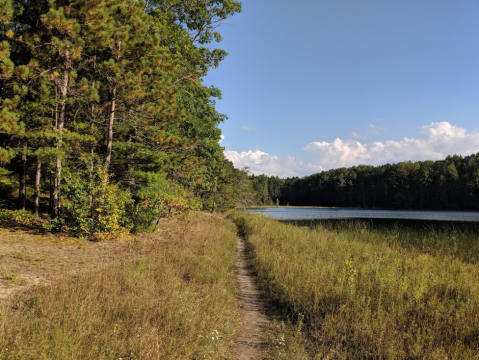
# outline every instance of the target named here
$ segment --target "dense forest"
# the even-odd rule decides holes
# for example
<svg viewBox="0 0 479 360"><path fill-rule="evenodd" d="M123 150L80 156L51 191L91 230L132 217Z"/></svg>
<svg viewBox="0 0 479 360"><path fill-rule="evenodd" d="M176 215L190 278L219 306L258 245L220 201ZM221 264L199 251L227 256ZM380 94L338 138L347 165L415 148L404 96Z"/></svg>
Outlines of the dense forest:
<svg viewBox="0 0 479 360"><path fill-rule="evenodd" d="M378 166L361 165L348 168L342 168L326 171L301 178L296 177L284 179L262 175L250 177L255 191L255 200L257 204L274 204L298 206L320 206L398 209L479 210L479 153L463 157L458 155L450 156L443 160L431 161L403 162Z"/></svg>
<svg viewBox="0 0 479 360"><path fill-rule="evenodd" d="M213 48L212 44L222 40L218 28L223 20L241 11L241 3L233 0L56 0L0 0L0 210L17 209L52 219L51 227L64 227L77 234L91 236L146 228L160 217L195 209L227 209L249 200L239 189L250 186L247 173L237 169L225 158L219 142L221 135L218 125L227 118L215 110L215 98L222 96L219 89L203 85L202 80L209 71L216 68L227 54L224 50Z"/></svg>

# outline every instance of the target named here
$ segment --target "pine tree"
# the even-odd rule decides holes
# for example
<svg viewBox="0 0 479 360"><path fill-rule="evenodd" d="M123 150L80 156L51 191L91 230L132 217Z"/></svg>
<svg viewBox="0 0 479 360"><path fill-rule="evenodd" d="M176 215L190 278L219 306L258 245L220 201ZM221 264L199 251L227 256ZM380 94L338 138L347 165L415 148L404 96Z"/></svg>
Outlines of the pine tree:
<svg viewBox="0 0 479 360"><path fill-rule="evenodd" d="M17 67L12 59L11 49L20 41L15 33L14 13L14 8L11 0L1 0L0 5L0 85L2 89L0 95L0 135L3 140L0 146L0 166L7 163L18 155L21 157L21 164L19 168L19 193L18 206L20 210L25 210L26 197L26 167L27 145L25 137L25 124L21 121L18 107L21 101L21 97L25 95L27 90L22 84L28 77L28 67L20 64Z"/></svg>
<svg viewBox="0 0 479 360"><path fill-rule="evenodd" d="M221 39L215 28L225 19L240 10L240 3L230 0L177 0L141 2L134 0L0 0L0 165L5 169L0 173L19 180L19 208L25 208L27 187L32 185L34 192L33 211L39 215L41 194L49 188L44 175L50 175L50 210L53 218L81 215L88 217L88 229L100 229L95 224L113 198L124 199L118 202L127 207L130 192L136 202L135 210L141 203L142 188L154 189L165 185L161 201L169 208L178 211L198 207L194 195L204 197L205 207L213 193L223 205L230 185L231 170L218 143L221 133L217 125L227 117L216 111L213 98L221 96L219 90L202 85L202 77L227 55L222 49L208 49L203 45ZM82 227L73 218L65 220Z"/></svg>

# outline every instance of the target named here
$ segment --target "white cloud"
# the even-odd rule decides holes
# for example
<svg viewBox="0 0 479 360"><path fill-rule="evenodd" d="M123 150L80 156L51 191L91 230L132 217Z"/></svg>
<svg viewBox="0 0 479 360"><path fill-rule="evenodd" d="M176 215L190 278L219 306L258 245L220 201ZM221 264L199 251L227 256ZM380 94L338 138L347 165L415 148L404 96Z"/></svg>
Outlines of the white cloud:
<svg viewBox="0 0 479 360"><path fill-rule="evenodd" d="M351 133L353 138L357 139L361 139L366 140L366 137L359 134L355 132L353 132Z"/></svg>
<svg viewBox="0 0 479 360"><path fill-rule="evenodd" d="M390 162L396 162L410 160L423 160L427 159L434 160L442 159L449 155L457 154L468 155L479 151L479 132L467 133L466 129L457 127L447 122L438 122L420 128L425 136L421 138L404 138L400 141L389 140L382 142L374 142L370 144L363 144L355 140L342 140L337 138L332 142L312 142L305 146L304 150L319 154L318 162L322 167L328 168L367 164L375 165Z"/></svg>
<svg viewBox="0 0 479 360"><path fill-rule="evenodd" d="M370 130L368 131L373 134L379 134L386 130L385 129L381 127L376 126L372 124L368 124L370 125L368 126Z"/></svg>
<svg viewBox="0 0 479 360"><path fill-rule="evenodd" d="M225 151L225 155L238 169L248 165L254 174L277 175L281 177L303 176L334 168L347 167L363 164L375 165L412 160L438 160L454 154L468 155L479 152L479 132L469 132L465 129L452 125L448 122L440 122L420 127L422 135L416 138L404 138L400 141L388 140L380 142L364 143L351 139L344 140L337 138L330 142L323 141L311 142L302 149L314 154L314 158L307 161L292 157L281 158L256 149L245 152Z"/></svg>
<svg viewBox="0 0 479 360"><path fill-rule="evenodd" d="M238 168L248 167L253 174L257 175L262 174L273 175L283 177L303 176L305 174L320 172L324 168L313 164L306 164L301 160L291 157L281 158L277 156L273 156L257 149L245 152L229 151L224 152L226 157Z"/></svg>
<svg viewBox="0 0 479 360"><path fill-rule="evenodd" d="M225 139L224 135L221 134L220 136L220 140L217 142L220 143L224 140L224 137Z"/></svg>
<svg viewBox="0 0 479 360"><path fill-rule="evenodd" d="M310 143L304 147L304 150L311 152L321 154L321 166L328 168L337 167L350 166L355 163L357 160L368 156L368 151L366 146L355 140L343 140L336 138L333 142L329 143L324 141L322 142L314 142Z"/></svg>
<svg viewBox="0 0 479 360"><path fill-rule="evenodd" d="M244 126L240 126L239 129L242 130L250 132L258 132L259 130L253 127L246 126L242 125Z"/></svg>

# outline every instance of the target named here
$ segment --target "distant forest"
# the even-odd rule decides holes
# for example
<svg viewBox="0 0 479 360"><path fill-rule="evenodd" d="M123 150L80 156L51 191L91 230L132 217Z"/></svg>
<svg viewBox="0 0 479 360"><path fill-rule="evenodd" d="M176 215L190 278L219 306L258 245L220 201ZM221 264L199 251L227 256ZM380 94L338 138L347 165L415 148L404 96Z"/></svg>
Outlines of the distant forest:
<svg viewBox="0 0 479 360"><path fill-rule="evenodd" d="M275 204L297 206L319 206L400 209L470 210L479 210L479 153L463 157L458 155L450 156L443 160L431 161L403 162L378 166L361 165L348 168L340 168L326 171L301 178L297 177L282 179L276 176L254 175L250 177L255 193L255 199L258 204L270 205Z"/></svg>

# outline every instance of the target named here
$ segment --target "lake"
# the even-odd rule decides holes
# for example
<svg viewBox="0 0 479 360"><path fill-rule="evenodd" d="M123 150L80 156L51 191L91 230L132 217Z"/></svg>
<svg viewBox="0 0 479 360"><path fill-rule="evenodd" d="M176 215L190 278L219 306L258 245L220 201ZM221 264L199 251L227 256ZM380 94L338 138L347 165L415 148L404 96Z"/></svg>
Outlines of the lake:
<svg viewBox="0 0 479 360"><path fill-rule="evenodd" d="M350 219L385 219L408 220L415 220L465 222L479 222L479 212L447 211L427 211L405 210L374 210L352 209L316 208L275 207L270 207L266 208L248 208L247 211L249 211L263 214L268 217L278 220L327 220Z"/></svg>

